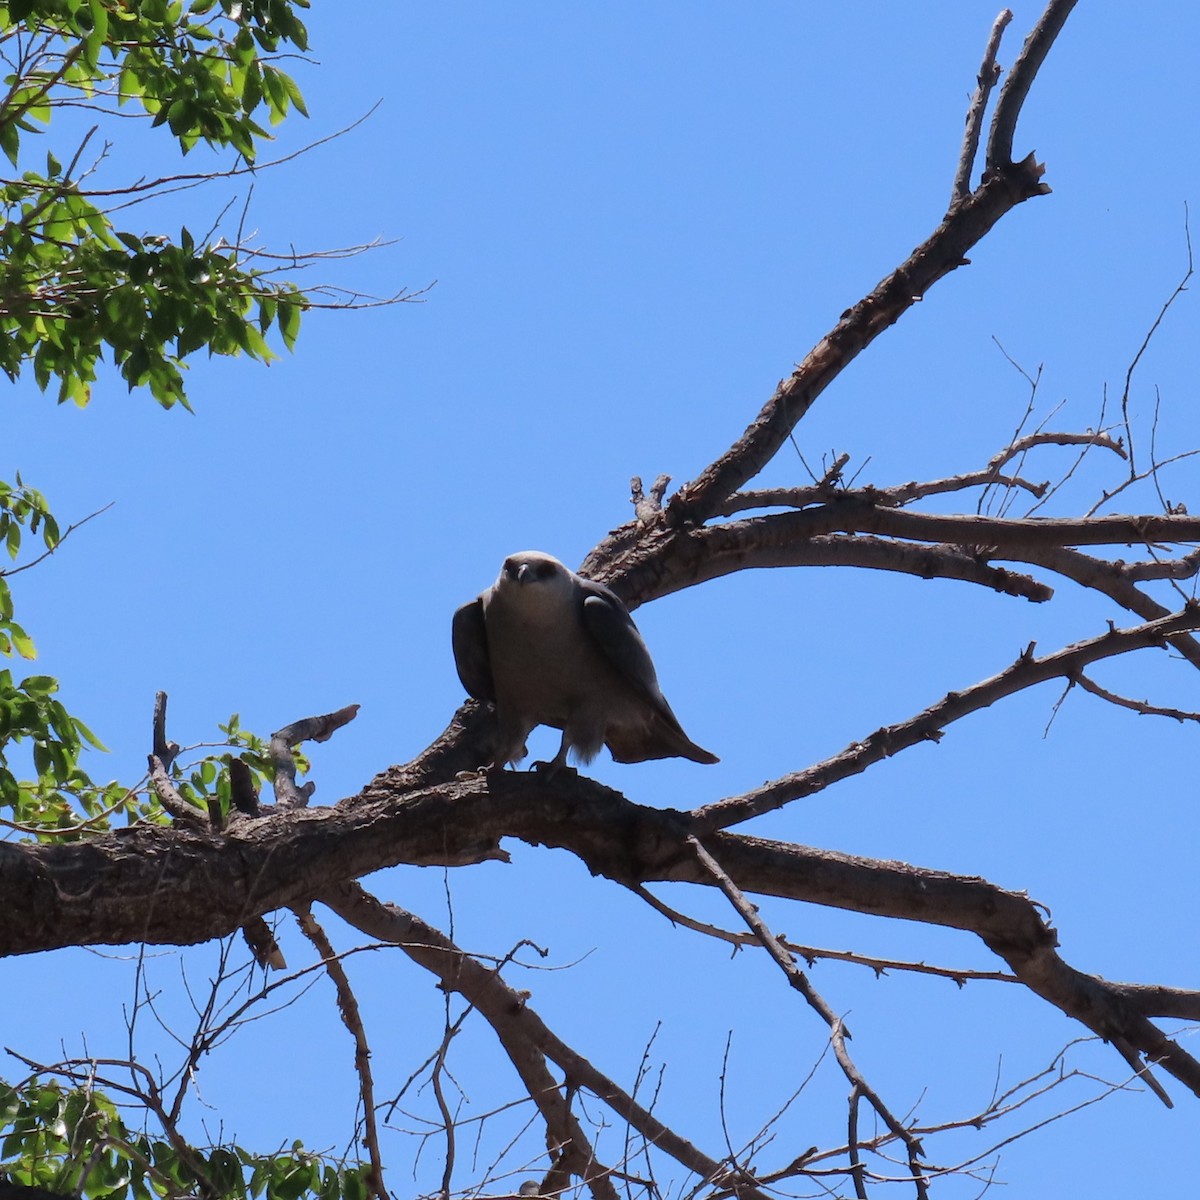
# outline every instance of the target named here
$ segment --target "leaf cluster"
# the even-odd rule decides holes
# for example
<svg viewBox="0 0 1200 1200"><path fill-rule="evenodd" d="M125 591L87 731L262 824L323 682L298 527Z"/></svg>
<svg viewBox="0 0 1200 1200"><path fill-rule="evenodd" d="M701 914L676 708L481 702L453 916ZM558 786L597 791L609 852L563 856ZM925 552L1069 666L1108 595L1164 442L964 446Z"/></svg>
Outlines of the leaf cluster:
<svg viewBox="0 0 1200 1200"><path fill-rule="evenodd" d="M308 1195L323 1200L366 1200L362 1167L346 1167L305 1151L300 1141L280 1155L259 1156L237 1145L192 1148L178 1136L154 1136L128 1128L113 1101L96 1088L64 1088L56 1081L44 1082L36 1077L17 1088L0 1083L0 1174L17 1184L99 1200L146 1200L202 1194L234 1200L296 1200Z"/></svg>
<svg viewBox="0 0 1200 1200"><path fill-rule="evenodd" d="M59 682L49 675L35 674L16 682L10 669L0 670L0 810L8 810L19 831L43 840L72 840L112 828L112 817L163 822L167 819L157 799L141 784L131 788L117 782L98 785L80 765L85 748L106 749L87 725L69 712L58 696ZM227 749L237 749L257 790L275 777L268 746L263 738L241 728L237 713L219 728L225 740L214 751L183 768L174 758L170 765L171 778L183 798L205 814L215 805L227 817L232 805ZM0 542L15 563L21 551L24 534L40 535L46 554L56 550L63 536L43 494L18 477L15 486L0 480ZM36 659L35 643L15 619L12 593L4 571L0 569L0 656ZM29 750L33 778L22 778L10 757L17 746ZM307 769L306 760L297 752L298 768Z"/></svg>
<svg viewBox="0 0 1200 1200"><path fill-rule="evenodd" d="M172 763L169 772L173 783L182 798L202 813L218 813L222 819L228 818L233 806L229 753L209 753L197 761L182 765L177 761ZM223 746L237 751L237 756L249 770L251 782L256 794L273 781L275 773L267 740L241 727L239 714L233 713L226 724L217 724L223 738ZM308 760L299 750L293 750L293 756L300 771L307 770Z"/></svg>
<svg viewBox="0 0 1200 1200"><path fill-rule="evenodd" d="M66 167L52 150L43 165L0 182L0 368L14 381L28 364L41 390L58 380L58 400L87 404L99 361L109 356L130 388L146 386L163 407L185 402L184 359L201 349L222 357L245 354L264 363L274 357L264 337L274 325L288 350L294 345L306 299L298 287L270 279L270 271L248 266L246 249L223 241L201 245L185 227L176 240L166 235L118 229L112 221L113 192L89 193L82 183L92 168L78 169L90 133ZM30 135L46 133L56 107L81 107L110 116L130 103L172 134L185 154L201 141L215 149L232 149L246 164L254 163L259 143L271 136L256 118L261 109L275 125L293 109L307 113L300 88L269 58L287 44L305 50L308 34L296 13L308 0L260 0L254 3L163 0L11 0L0 4L0 52L11 67L0 103L0 149L20 171ZM169 185L163 180L115 190L121 205L148 199Z"/></svg>
<svg viewBox="0 0 1200 1200"><path fill-rule="evenodd" d="M28 363L41 390L58 380L58 400L87 404L99 361L109 354L130 389L144 385L164 408L187 401L182 371L188 356L204 348L212 355L245 355L265 363L275 357L264 336L275 324L288 350L295 342L306 297L294 285L270 281L262 271L244 266L237 248L220 245L199 246L185 226L176 240L116 230L102 211L53 170L58 165L51 159L46 176L30 172L0 190L0 368L14 381Z"/></svg>
<svg viewBox="0 0 1200 1200"><path fill-rule="evenodd" d="M202 141L213 147L229 146L253 162L258 142L268 136L252 115L263 105L272 124L282 121L291 106L306 113L302 95L293 78L264 58L288 45L307 50L307 32L295 9L308 7L308 0L196 0L186 5L179 0L10 0L0 5L0 44L20 38L16 70L6 80L10 92L0 108L0 147L16 165L23 133L48 124L53 106L71 103L91 106L103 99L122 105L134 100L157 125L166 124L185 153Z"/></svg>

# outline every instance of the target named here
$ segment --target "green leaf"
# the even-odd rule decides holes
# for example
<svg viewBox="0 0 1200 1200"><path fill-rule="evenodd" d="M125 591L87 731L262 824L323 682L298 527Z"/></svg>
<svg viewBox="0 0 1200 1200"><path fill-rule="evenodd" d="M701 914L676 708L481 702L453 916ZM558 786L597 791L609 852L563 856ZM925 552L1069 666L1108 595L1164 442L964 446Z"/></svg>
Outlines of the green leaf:
<svg viewBox="0 0 1200 1200"><path fill-rule="evenodd" d="M95 749L103 752L107 752L108 748L101 742L87 725L77 718L71 717L72 723L79 736Z"/></svg>
<svg viewBox="0 0 1200 1200"><path fill-rule="evenodd" d="M278 76L287 94L294 105L305 117L309 116L300 88L292 77L279 70Z"/></svg>
<svg viewBox="0 0 1200 1200"><path fill-rule="evenodd" d="M279 329L285 345L289 351L293 350L299 331L301 316L301 301L291 298L286 299L281 298L279 303L278 320Z"/></svg>
<svg viewBox="0 0 1200 1200"><path fill-rule="evenodd" d="M15 168L18 164L19 148L19 134L16 124L10 120L0 123L0 147Z"/></svg>
<svg viewBox="0 0 1200 1200"><path fill-rule="evenodd" d="M46 697L51 695L58 691L59 685L55 678L43 675L34 675L24 679L19 686L21 690L31 696Z"/></svg>
<svg viewBox="0 0 1200 1200"><path fill-rule="evenodd" d="M90 20L79 22L80 26L90 25L90 30L84 40L84 59L87 67L91 69L87 77L91 77L98 67L100 54L107 42L109 25L108 13L102 0L88 0L88 12Z"/></svg>

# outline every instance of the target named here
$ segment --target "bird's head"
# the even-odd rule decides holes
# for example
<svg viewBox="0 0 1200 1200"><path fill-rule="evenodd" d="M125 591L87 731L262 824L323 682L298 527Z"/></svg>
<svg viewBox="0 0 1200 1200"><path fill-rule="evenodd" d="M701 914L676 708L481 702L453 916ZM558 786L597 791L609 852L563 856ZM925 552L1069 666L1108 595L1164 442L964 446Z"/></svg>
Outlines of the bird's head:
<svg viewBox="0 0 1200 1200"><path fill-rule="evenodd" d="M539 551L522 551L508 557L505 561L496 584L497 589L502 591L517 590L545 595L556 594L570 595L574 589L572 574L564 564L552 556Z"/></svg>

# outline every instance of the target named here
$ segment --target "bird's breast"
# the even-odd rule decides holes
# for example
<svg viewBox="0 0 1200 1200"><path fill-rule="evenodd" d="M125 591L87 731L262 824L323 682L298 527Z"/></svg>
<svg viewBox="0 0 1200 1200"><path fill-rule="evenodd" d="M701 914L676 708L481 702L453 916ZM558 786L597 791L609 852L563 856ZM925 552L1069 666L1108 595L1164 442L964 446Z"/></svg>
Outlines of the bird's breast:
<svg viewBox="0 0 1200 1200"><path fill-rule="evenodd" d="M516 709L542 723L562 726L574 712L594 698L597 691L613 687L613 670L595 647L574 604L557 602L556 596L532 597L519 594L514 598L494 594L484 606L491 665L499 705Z"/></svg>

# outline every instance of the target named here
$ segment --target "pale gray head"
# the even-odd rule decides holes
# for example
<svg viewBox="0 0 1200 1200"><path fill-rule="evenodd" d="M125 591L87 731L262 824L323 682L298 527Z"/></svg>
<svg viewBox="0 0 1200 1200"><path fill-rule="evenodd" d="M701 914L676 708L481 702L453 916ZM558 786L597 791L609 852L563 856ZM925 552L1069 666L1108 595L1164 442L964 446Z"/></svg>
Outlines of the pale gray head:
<svg viewBox="0 0 1200 1200"><path fill-rule="evenodd" d="M576 585L573 573L561 562L552 556L543 552L531 550L518 552L506 558L495 586L497 591L508 593L520 591L529 599L539 596L548 599L552 596L566 597L573 596Z"/></svg>

